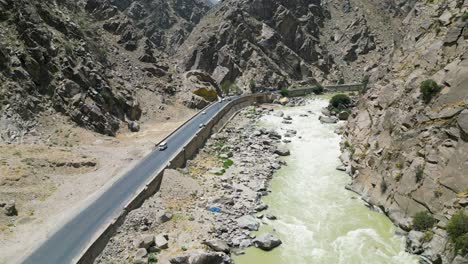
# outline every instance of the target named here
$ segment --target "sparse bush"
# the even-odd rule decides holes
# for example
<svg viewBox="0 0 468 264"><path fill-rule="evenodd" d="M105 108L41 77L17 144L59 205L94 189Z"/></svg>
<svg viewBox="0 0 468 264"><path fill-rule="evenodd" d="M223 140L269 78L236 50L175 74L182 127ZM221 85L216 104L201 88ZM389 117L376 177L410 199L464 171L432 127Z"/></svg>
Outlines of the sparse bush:
<svg viewBox="0 0 468 264"><path fill-rule="evenodd" d="M395 181L399 182L402 178L403 175L400 171L395 177Z"/></svg>
<svg viewBox="0 0 468 264"><path fill-rule="evenodd" d="M424 172L424 167L422 166L418 166L416 169L415 178L416 176L416 182L420 182L423 178Z"/></svg>
<svg viewBox="0 0 468 264"><path fill-rule="evenodd" d="M468 254L468 214L461 210L454 215L452 217L448 222L447 227L447 232L450 238L454 244L456 252L461 252L461 254Z"/></svg>
<svg viewBox="0 0 468 264"><path fill-rule="evenodd" d="M283 88L280 90L280 94L284 97L285 97L289 96L289 92L287 88Z"/></svg>
<svg viewBox="0 0 468 264"><path fill-rule="evenodd" d="M430 79L423 81L420 85L420 91L422 95L422 98L423 100L426 104L430 102L434 96L440 92L441 88L436 82Z"/></svg>
<svg viewBox="0 0 468 264"><path fill-rule="evenodd" d="M324 88L321 84L317 84L316 86L312 88L312 92L317 95L325 93L324 92Z"/></svg>
<svg viewBox="0 0 468 264"><path fill-rule="evenodd" d="M157 255L154 253L150 253L148 256L148 263L156 263L157 261Z"/></svg>
<svg viewBox="0 0 468 264"><path fill-rule="evenodd" d="M223 167L226 169L233 165L235 163L230 159L226 159L224 160L223 161Z"/></svg>
<svg viewBox="0 0 468 264"><path fill-rule="evenodd" d="M430 213L426 211L422 211L415 214L413 218L413 229L417 230L418 231L424 231L428 230L432 228L436 222L436 221Z"/></svg>
<svg viewBox="0 0 468 264"><path fill-rule="evenodd" d="M349 96L345 94L339 94L335 95L331 98L330 103L331 106L336 109L341 110L348 108L351 103L351 100Z"/></svg>
<svg viewBox="0 0 468 264"><path fill-rule="evenodd" d="M226 171L224 168L219 171L214 173L215 175L219 176L223 175Z"/></svg>
<svg viewBox="0 0 468 264"><path fill-rule="evenodd" d="M350 148L351 144L350 146L350 143L347 141L344 142L344 147L346 148Z"/></svg>
<svg viewBox="0 0 468 264"><path fill-rule="evenodd" d="M421 242L426 243L430 242L432 240L434 233L432 230L428 230L424 232L424 236L421 238Z"/></svg>
<svg viewBox="0 0 468 264"><path fill-rule="evenodd" d="M249 88L252 93L256 93L257 91L257 86L255 80L250 80L249 84Z"/></svg>
<svg viewBox="0 0 468 264"><path fill-rule="evenodd" d="M465 234L456 239L454 243L455 243L455 248L456 252L458 252L462 255L464 255L468 254L468 234Z"/></svg>
<svg viewBox="0 0 468 264"><path fill-rule="evenodd" d="M404 169L403 168L404 165L402 161L398 161L396 164L396 168L400 169Z"/></svg>
<svg viewBox="0 0 468 264"><path fill-rule="evenodd" d="M467 21L468 19L468 12L464 12L464 13L461 18L463 22L464 21Z"/></svg>

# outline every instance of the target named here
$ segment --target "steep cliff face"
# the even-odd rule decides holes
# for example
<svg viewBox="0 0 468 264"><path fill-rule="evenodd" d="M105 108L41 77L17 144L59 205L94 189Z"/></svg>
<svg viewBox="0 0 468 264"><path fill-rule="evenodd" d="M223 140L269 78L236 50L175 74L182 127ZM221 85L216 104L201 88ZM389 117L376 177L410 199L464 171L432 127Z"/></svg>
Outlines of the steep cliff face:
<svg viewBox="0 0 468 264"><path fill-rule="evenodd" d="M237 80L239 85L244 87L252 80L263 86L279 86L285 87L294 81L316 78L322 80L329 74L331 65L329 56L319 41L319 29L327 13L322 7L321 0L311 1L298 0L290 1L271 1L267 0L241 1L228 0L224 1L206 15L191 34L185 43L179 48L177 57L183 70L199 69L211 74L220 83Z"/></svg>
<svg viewBox="0 0 468 264"><path fill-rule="evenodd" d="M435 236L429 241L410 241L409 246L410 251L420 254L435 263L450 263L453 259L454 255L445 231L445 226L452 215L467 206L468 186L468 48L468 20L466 16L468 8L468 2L446 0L432 2L418 1L403 21L399 30L401 38L396 38L394 46L389 53L378 62L378 66L369 70L370 78L369 90L362 96L356 109L352 114L345 132L343 160L349 163L353 181L350 188L362 194L371 203L380 207L404 230L411 230L412 216L421 211L428 211L439 221L433 231ZM441 86L441 91L435 94L431 100L425 100L420 91L421 82L430 78Z"/></svg>

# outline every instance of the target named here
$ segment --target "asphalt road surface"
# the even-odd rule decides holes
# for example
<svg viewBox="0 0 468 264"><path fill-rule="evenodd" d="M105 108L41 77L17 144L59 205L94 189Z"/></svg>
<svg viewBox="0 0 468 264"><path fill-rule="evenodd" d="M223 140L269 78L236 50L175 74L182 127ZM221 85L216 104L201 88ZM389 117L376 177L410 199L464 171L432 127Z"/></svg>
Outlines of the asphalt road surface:
<svg viewBox="0 0 468 264"><path fill-rule="evenodd" d="M165 167L171 158L180 148L186 144L189 140L200 128L200 124L206 123L229 102L227 101L214 103L204 110L206 114L199 113L187 123L180 128L167 139L168 144L166 149L162 151L156 149L149 154L132 169L124 175L105 191L94 201L90 205L79 212L68 222L63 225L27 257L23 262L29 264L63 264L76 262L78 257L92 241L98 231L103 229L105 225L120 214L126 205L139 189L146 185L151 176ZM238 96L231 98L235 100Z"/></svg>

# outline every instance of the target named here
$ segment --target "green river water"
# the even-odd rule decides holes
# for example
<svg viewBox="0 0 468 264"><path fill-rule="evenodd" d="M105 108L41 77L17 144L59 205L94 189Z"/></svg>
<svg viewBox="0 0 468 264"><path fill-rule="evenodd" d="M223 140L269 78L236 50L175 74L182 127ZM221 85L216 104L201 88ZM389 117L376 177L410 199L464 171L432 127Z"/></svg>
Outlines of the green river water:
<svg viewBox="0 0 468 264"><path fill-rule="evenodd" d="M252 247L245 250L245 255L233 257L236 264L278 264L295 263L299 264L320 263L332 264L337 263L349 264L412 263L418 263L418 259L404 251L404 239L394 234L396 228L385 215L369 210L355 193L343 189L352 180L345 173L335 170L340 163L338 158L340 154L339 145L340 137L333 132L337 125L324 125L317 121L321 108L327 105L327 101L323 99L313 99L305 106L281 109L285 114L293 117L293 124L287 125L281 124L282 118L269 115L262 118L261 125L266 127L289 128L297 130L302 139L295 137L289 145L291 156L285 158L288 164L276 173L271 183L273 192L262 200L270 206L266 212L277 216L279 220L266 222L257 233L270 232L281 239L284 244L268 253ZM298 117L307 111L313 112L307 117Z"/></svg>

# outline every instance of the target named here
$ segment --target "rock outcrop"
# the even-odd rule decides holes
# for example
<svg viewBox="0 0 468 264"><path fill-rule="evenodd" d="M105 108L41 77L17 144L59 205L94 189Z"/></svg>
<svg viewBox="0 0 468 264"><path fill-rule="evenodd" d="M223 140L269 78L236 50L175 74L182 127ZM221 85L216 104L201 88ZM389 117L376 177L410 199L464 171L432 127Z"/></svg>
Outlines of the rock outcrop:
<svg viewBox="0 0 468 264"><path fill-rule="evenodd" d="M228 0L221 3L205 16L179 49L177 57L183 70L202 70L212 75L218 82L222 84L236 80L241 87L248 87L249 81L254 80L259 86L268 87L287 87L289 83L300 80L318 78L323 78L329 70L329 58L326 52L319 43L319 28L327 14L322 7L320 0L314 1L295 0L283 1L260 0L250 1L244 0L240 1Z"/></svg>
<svg viewBox="0 0 468 264"><path fill-rule="evenodd" d="M343 158L349 167L353 180L350 188L363 195L368 202L380 208L401 228L408 231L412 229L412 217L419 211L429 211L438 222L432 230L433 238L419 243L413 242L409 249L435 263L451 263L455 256L449 243L445 226L453 214L459 210L467 210L462 200L468 196L468 144L466 133L468 98L468 76L467 39L468 21L461 17L468 11L467 2L446 0L432 3L417 2L399 27L402 38L395 41L393 50L381 58L378 66L369 71L370 77L370 87L361 98L356 108L350 116L345 135L343 147L351 159ZM441 91L432 95L430 102L423 100L420 88L421 82L427 79L431 79L441 86Z"/></svg>

